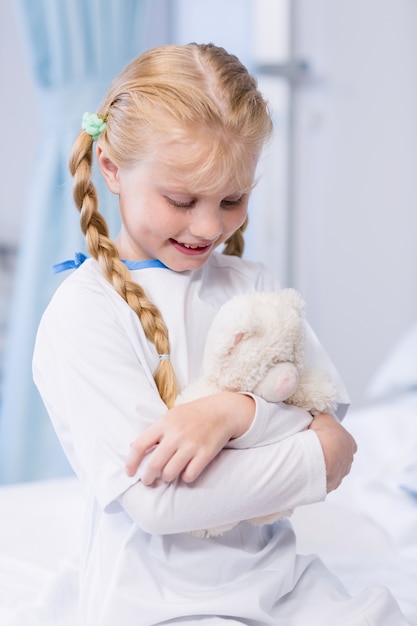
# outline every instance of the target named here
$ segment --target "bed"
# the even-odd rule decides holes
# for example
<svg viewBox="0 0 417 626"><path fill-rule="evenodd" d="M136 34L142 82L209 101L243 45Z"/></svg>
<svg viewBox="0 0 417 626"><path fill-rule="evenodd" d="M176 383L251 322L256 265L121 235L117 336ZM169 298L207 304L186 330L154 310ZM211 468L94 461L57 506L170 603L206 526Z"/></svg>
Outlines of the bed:
<svg viewBox="0 0 417 626"><path fill-rule="evenodd" d="M300 508L292 515L300 554L316 553L340 578L353 594L370 585L381 584L391 589L411 623L417 626L417 357L417 324L400 341L375 375L370 387L370 404L357 409L353 408L346 418L346 425L356 438L359 448L353 469L340 488L329 496L326 502ZM0 623L5 626L72 625L74 599L77 589L77 556L83 512L83 492L74 476L51 480L0 487ZM56 604L66 619L58 621L56 616L41 607ZM35 603L37 607L35 620L32 607Z"/></svg>

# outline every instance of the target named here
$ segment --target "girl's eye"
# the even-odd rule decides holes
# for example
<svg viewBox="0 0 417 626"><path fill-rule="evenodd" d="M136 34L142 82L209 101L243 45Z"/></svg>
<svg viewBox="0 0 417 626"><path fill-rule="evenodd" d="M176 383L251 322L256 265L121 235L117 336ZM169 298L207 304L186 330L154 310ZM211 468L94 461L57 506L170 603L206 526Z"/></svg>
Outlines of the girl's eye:
<svg viewBox="0 0 417 626"><path fill-rule="evenodd" d="M234 199L224 199L221 203L223 207L237 207L241 205L243 203L244 199L244 195L243 195L238 198Z"/></svg>
<svg viewBox="0 0 417 626"><path fill-rule="evenodd" d="M169 197L166 197L167 201L173 206L177 208L185 208L183 209L191 208L195 205L195 201L194 200L186 201L179 201Z"/></svg>
<svg viewBox="0 0 417 626"><path fill-rule="evenodd" d="M188 200L180 200L169 196L165 196L168 203L172 206L176 208L185 209L189 209L193 208L196 204L197 200L192 198ZM240 206L244 202L245 194L238 197L234 197L226 198L221 201L221 206L224 208L232 208Z"/></svg>

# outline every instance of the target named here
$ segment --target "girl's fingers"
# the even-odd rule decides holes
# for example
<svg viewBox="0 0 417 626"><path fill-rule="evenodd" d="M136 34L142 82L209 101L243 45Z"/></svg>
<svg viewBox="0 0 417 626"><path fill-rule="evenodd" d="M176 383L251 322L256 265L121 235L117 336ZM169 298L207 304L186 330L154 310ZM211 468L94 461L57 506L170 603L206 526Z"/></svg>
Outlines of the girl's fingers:
<svg viewBox="0 0 417 626"><path fill-rule="evenodd" d="M161 472L161 479L166 482L169 483L173 481L179 477L187 467L192 457L189 452L181 449L178 449L171 457L168 461L163 468Z"/></svg>
<svg viewBox="0 0 417 626"><path fill-rule="evenodd" d="M141 475L141 481L146 485L152 485L156 479L164 476L162 476L164 468L176 451L175 447L160 443L151 453L147 462Z"/></svg>
<svg viewBox="0 0 417 626"><path fill-rule="evenodd" d="M148 462L141 477L142 482L147 485L151 485L156 479L160 478L165 482L170 483L180 476L188 465L195 457L198 452L195 446L188 443L182 444L175 440L163 439L151 454Z"/></svg>
<svg viewBox="0 0 417 626"><path fill-rule="evenodd" d="M207 453L201 452L197 455L192 458L187 465L182 473L182 478L185 482L190 483L197 479L198 477L216 455L219 450L215 449L211 453Z"/></svg>
<svg viewBox="0 0 417 626"><path fill-rule="evenodd" d="M159 443L161 435L157 429L153 427L151 427L132 443L130 449L125 465L128 476L133 476L136 472L140 464L148 452Z"/></svg>

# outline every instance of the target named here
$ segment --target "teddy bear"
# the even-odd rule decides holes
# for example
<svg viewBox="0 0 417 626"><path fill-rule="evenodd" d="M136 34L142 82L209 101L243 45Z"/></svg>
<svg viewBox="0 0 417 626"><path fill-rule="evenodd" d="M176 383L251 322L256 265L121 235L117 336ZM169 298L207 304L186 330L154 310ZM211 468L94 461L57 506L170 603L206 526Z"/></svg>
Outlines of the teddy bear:
<svg viewBox="0 0 417 626"><path fill-rule="evenodd" d="M213 319L207 335L203 357L202 375L198 380L186 386L175 401L179 404L222 391L249 392L261 397L270 402L283 402L300 407L314 415L323 412L331 412L337 406L337 389L327 372L305 367L305 335L304 302L299 292L290 287L279 291L245 293L233 297L221 306ZM235 524L197 531L191 533L200 537L216 536L232 528ZM279 514L260 517L249 521L260 525L270 523L281 517L290 516L291 510Z"/></svg>

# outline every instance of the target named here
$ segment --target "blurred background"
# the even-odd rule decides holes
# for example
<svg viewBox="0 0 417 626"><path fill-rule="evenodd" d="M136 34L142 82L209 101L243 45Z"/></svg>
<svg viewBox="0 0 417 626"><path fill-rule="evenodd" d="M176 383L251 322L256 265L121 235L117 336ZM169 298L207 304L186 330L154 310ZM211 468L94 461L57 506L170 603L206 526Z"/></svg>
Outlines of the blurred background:
<svg viewBox="0 0 417 626"><path fill-rule="evenodd" d="M255 75L271 104L276 132L260 167L262 178L252 197L246 256L264 261L284 286L295 286L305 297L310 322L346 381L354 406L365 405L372 375L396 341L415 320L417 312L417 173L417 3L413 0L253 0L17 0L0 0L0 58L2 141L0 173L0 484L63 475L69 471L31 379L31 357L37 324L50 297L63 277L51 275L50 266L84 249L66 167L68 152L84 111L95 110L110 79L132 58L148 47L165 43L214 42L237 54ZM113 229L117 229L117 208L106 197L104 211Z"/></svg>

